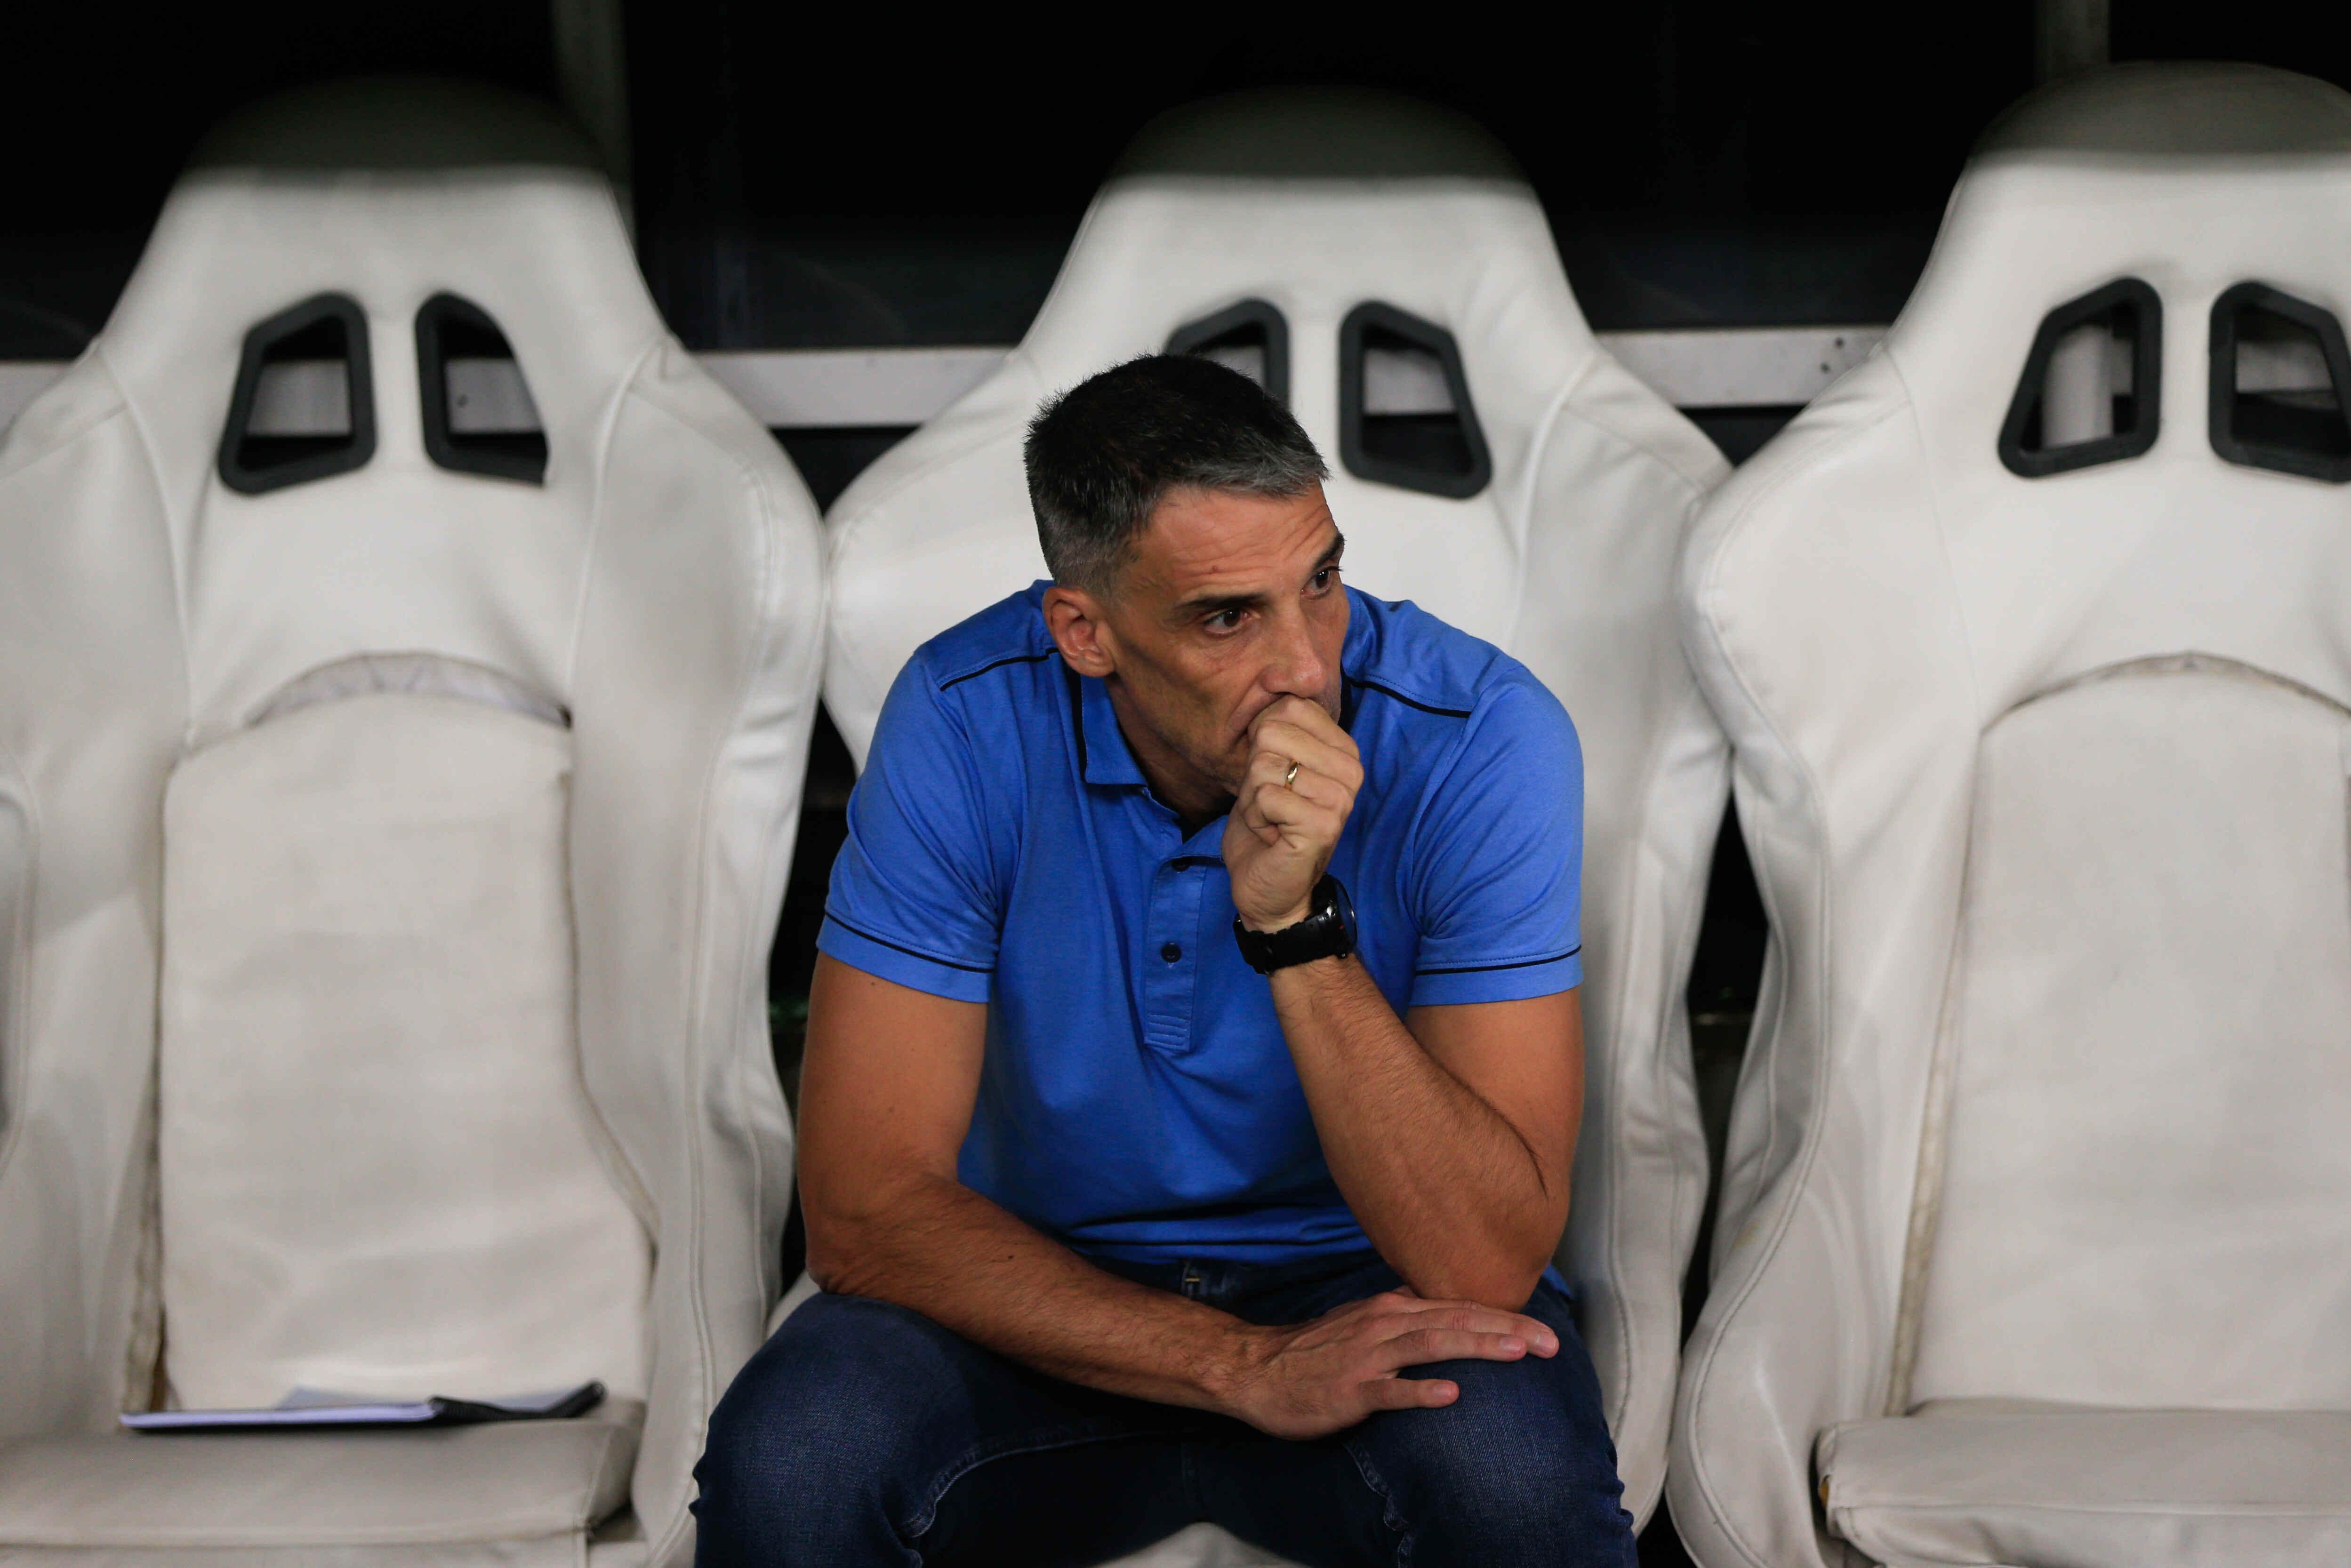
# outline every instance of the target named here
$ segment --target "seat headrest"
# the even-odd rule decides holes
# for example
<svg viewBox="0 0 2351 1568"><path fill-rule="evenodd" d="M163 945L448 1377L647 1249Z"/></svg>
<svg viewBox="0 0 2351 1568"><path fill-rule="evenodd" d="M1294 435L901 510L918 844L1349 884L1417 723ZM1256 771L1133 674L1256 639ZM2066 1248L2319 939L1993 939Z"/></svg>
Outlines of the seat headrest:
<svg viewBox="0 0 2351 1568"><path fill-rule="evenodd" d="M216 357L256 325L319 295L349 296L375 322L379 359L392 339L411 337L417 307L435 294L453 294L486 312L533 371L530 390L549 419L540 381L614 380L661 331L611 188L590 147L554 108L502 89L431 78L371 78L308 89L267 101L228 120L204 142L169 196L148 246L105 331L110 355L127 382L185 374L189 356Z"/></svg>
<svg viewBox="0 0 2351 1568"><path fill-rule="evenodd" d="M1503 642L1515 624L1537 472L1561 446L1562 410L1574 388L1617 385L1572 295L1541 202L1492 137L1455 112L1379 91L1319 89L1239 93L1176 110L1146 127L1094 200L1047 299L1005 370L869 470L835 507L834 629L872 698L831 697L854 748L890 681L915 644L1042 571L1020 472L1020 434L1040 401L1132 356L1164 351L1202 353L1253 375L1289 407L1332 465L1328 495L1348 537L1351 580L1380 596L1404 597L1475 633ZM1631 391L1610 419L1615 438L1710 481L1714 453L1663 401ZM918 612L906 603L910 562L931 590Z"/></svg>
<svg viewBox="0 0 2351 1568"><path fill-rule="evenodd" d="M2124 65L2064 79L2027 95L1995 120L1977 143L1975 159L2062 160L2069 155L2092 154L2170 165L2183 160L2351 154L2351 95L2329 83L2281 69L2248 64L2145 62Z"/></svg>
<svg viewBox="0 0 2351 1568"><path fill-rule="evenodd" d="M1872 519L1850 548L1904 559L1898 575L1959 612L1930 636L1923 616L1877 632L1965 674L1967 698L1946 716L1969 734L2037 692L2112 664L2191 652L2230 658L2344 700L2351 690L2339 582L2351 559L2351 94L2291 72L2240 65L2147 64L2094 71L2037 91L1993 127L1962 173L1921 281L1875 358L1833 389L1729 483L1713 515L1794 538L1847 513ZM1896 569L1883 563L1823 617L1861 615ZM1904 554L1931 538L1940 567Z"/></svg>
<svg viewBox="0 0 2351 1568"><path fill-rule="evenodd" d="M2033 92L1989 130L1959 181L1926 273L1886 341L1918 408L1921 434L1945 483L2007 473L2066 486L2011 499L2019 507L2078 511L2081 482L2107 486L2238 484L2250 467L2336 480L2351 477L2351 428L2341 420L2351 365L2342 361L2343 328L2351 306L2351 94L2322 81L2254 65L2134 64L2088 73Z"/></svg>
<svg viewBox="0 0 2351 1568"><path fill-rule="evenodd" d="M607 465L613 409L668 336L644 287L612 190L586 144L552 107L494 89L430 79L369 78L297 92L233 118L207 141L171 193L138 267L92 353L139 422L188 578L191 695L199 733L231 726L285 681L352 653L429 651L499 668L562 696L573 616L556 584L576 583Z"/></svg>
<svg viewBox="0 0 2351 1568"><path fill-rule="evenodd" d="M1447 336L1468 365L1467 394L1487 423L1534 417L1595 347L1566 287L1541 205L1501 145L1457 112L1381 91L1341 89L1281 89L1228 95L1170 111L1143 131L1099 193L1020 351L1048 391L1067 386L1129 355L1171 348L1196 350L1239 308L1278 340L1267 351L1287 364L1289 385L1278 389L1334 459L1342 349L1349 314L1368 304L1403 313L1424 337Z"/></svg>
<svg viewBox="0 0 2351 1568"><path fill-rule="evenodd" d="M569 120L550 104L481 84L444 78L384 76L317 85L278 95L235 114L206 136L191 157L191 168L415 172L511 165L601 170L598 154Z"/></svg>
<svg viewBox="0 0 2351 1568"><path fill-rule="evenodd" d="M1362 179L1467 178L1523 182L1519 166L1499 141L1468 118L1418 100L1373 89L1346 88L1265 89L1212 98L1171 110L1147 125L1128 147L1111 177L1165 174L1235 179L1357 180Z"/></svg>

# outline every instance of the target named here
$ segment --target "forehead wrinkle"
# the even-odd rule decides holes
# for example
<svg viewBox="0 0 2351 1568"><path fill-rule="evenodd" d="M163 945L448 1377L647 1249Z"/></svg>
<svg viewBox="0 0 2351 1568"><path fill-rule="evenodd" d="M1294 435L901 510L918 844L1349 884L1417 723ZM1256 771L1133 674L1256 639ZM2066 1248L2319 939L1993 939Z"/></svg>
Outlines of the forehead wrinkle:
<svg viewBox="0 0 2351 1568"><path fill-rule="evenodd" d="M1194 521L1191 527L1160 532L1165 569L1151 574L1169 580L1196 574L1199 579L1184 596L1187 603L1208 598L1260 598L1273 590L1262 581L1266 574L1301 552L1299 547L1271 534L1256 517L1203 514L1186 507L1183 515ZM1325 504L1301 519L1314 547L1312 563L1319 564L1343 544ZM1327 530L1328 543L1320 538Z"/></svg>

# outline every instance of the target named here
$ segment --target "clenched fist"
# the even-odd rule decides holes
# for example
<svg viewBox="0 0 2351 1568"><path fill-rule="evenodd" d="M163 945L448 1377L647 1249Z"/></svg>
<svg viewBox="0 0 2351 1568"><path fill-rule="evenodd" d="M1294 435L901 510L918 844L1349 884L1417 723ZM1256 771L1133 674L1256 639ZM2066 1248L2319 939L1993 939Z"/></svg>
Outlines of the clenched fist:
<svg viewBox="0 0 2351 1568"><path fill-rule="evenodd" d="M1275 930L1295 924L1310 915L1311 892L1324 873L1363 781L1363 772L1355 742L1322 706L1305 698L1285 695L1264 709L1250 726L1249 764L1230 814L1222 846L1237 911L1244 923L1253 930Z"/></svg>

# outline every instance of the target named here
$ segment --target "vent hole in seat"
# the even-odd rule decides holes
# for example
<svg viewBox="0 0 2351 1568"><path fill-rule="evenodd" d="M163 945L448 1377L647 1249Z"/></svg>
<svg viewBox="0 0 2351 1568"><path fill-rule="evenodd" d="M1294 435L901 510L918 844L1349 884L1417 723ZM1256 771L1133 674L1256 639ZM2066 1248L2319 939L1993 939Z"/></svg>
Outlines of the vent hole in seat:
<svg viewBox="0 0 2351 1568"><path fill-rule="evenodd" d="M329 294L312 298L258 324L247 333L218 457L222 482L242 494L258 494L358 469L373 455L375 437L366 320L358 304L346 295Z"/></svg>
<svg viewBox="0 0 2351 1568"><path fill-rule="evenodd" d="M1491 479L1490 457L1469 394L1457 340L1445 328L1376 301L1359 306L1348 315L1341 329L1341 454L1347 470L1366 480L1462 499L1479 493Z"/></svg>
<svg viewBox="0 0 2351 1568"><path fill-rule="evenodd" d="M420 308L415 326L424 445L431 459L444 469L531 484L543 484L549 452L544 427L514 350L506 336L480 306L445 292L430 298Z"/></svg>
<svg viewBox="0 0 2351 1568"><path fill-rule="evenodd" d="M2210 333L2210 434L2215 450L2225 461L2338 483L2351 479L2351 420L2346 419L2343 390L2351 381L2351 362L2341 325L2331 312L2258 283L2243 283L2225 291L2214 304Z"/></svg>
<svg viewBox="0 0 2351 1568"><path fill-rule="evenodd" d="M1167 341L1165 351L1170 354L1189 354L1211 360L1257 382L1276 401L1288 405L1290 388L1288 329L1286 320L1277 308L1265 300L1251 298L1176 329Z"/></svg>
<svg viewBox="0 0 2351 1568"><path fill-rule="evenodd" d="M2158 433L2160 354L2160 303L2151 287L2139 279L2126 277L2059 307L2045 318L2035 337L1999 441L2002 465L2022 476L2035 477L2137 457L2153 446Z"/></svg>

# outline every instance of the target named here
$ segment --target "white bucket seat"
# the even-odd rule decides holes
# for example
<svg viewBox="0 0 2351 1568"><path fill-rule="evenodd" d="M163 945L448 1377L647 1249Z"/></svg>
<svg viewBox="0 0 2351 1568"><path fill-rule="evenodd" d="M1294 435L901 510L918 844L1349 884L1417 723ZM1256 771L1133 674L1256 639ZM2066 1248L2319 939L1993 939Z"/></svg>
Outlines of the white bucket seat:
<svg viewBox="0 0 2351 1568"><path fill-rule="evenodd" d="M1738 807L1775 932L1755 1037L1734 1111L1711 1297L1686 1354L1670 1483L1674 1520L1706 1568L1790 1568L1831 1561L2147 1568L2189 1563L2341 1564L2351 1551L2351 889L2345 769L2351 759L2351 97L2320 81L2252 67L2151 65L2110 69L2035 93L1991 130L1961 178L1925 276L1879 351L1802 414L1708 503L1684 575L1693 656L1736 745Z"/></svg>
<svg viewBox="0 0 2351 1568"><path fill-rule="evenodd" d="M1041 399L1125 358L1169 348L1204 352L1247 370L1286 400L1334 469L1327 494L1348 542L1347 577L1374 595L1408 599L1521 658L1561 695L1580 729L1586 759L1585 946L1588 1098L1569 1235L1560 1252L1600 1375L1635 1516L1645 1519L1658 1494L1680 1327L1680 1281L1707 1185L1681 997L1727 789L1724 742L1694 688L1671 612L1672 573L1690 519L1726 465L1700 433L1598 346L1573 298L1541 206L1502 150L1472 125L1422 105L1374 94L1329 91L1251 95L1181 110L1147 129L1095 200L1040 315L1002 371L872 465L828 516L834 601L825 702L861 762L890 683L916 645L1045 573L1022 476L1021 437Z"/></svg>
<svg viewBox="0 0 2351 1568"><path fill-rule="evenodd" d="M551 112L466 89L384 82L289 100L225 129L178 186L106 331L0 444L0 1557L13 1563L642 1563L689 1557L691 1476L710 1408L758 1341L775 1297L792 1146L766 1028L764 971L789 860L822 643L820 531L809 497L770 439L667 335L644 290L608 184ZM118 1433L120 1411L272 1405L298 1385L369 1396L496 1397L596 1378L611 1396L585 1419L434 1431L177 1437Z"/></svg>

